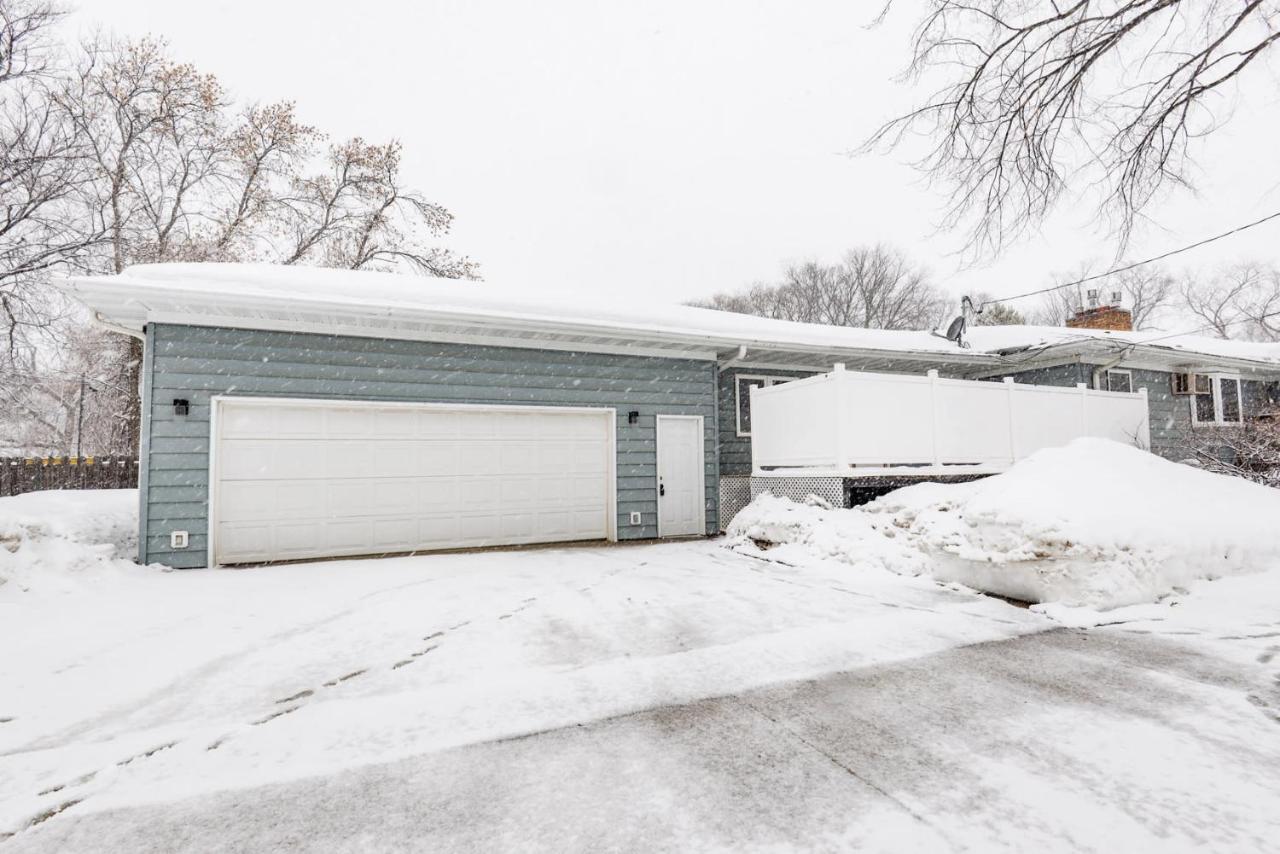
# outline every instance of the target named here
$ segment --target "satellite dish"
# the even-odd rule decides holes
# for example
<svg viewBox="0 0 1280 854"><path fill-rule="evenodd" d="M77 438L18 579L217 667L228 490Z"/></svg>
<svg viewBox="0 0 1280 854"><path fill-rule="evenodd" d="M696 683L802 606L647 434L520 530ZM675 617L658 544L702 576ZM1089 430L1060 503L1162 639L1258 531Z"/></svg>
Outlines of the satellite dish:
<svg viewBox="0 0 1280 854"><path fill-rule="evenodd" d="M960 313L954 317L948 325L945 333L940 334L936 331L932 332L935 336L944 338L962 348L969 346L964 342L963 338L967 325L966 310L974 310L981 314L981 309L975 309L971 300L967 295L961 298Z"/></svg>
<svg viewBox="0 0 1280 854"><path fill-rule="evenodd" d="M966 320L963 314L955 317L949 325L944 336L947 340L960 343L966 326Z"/></svg>

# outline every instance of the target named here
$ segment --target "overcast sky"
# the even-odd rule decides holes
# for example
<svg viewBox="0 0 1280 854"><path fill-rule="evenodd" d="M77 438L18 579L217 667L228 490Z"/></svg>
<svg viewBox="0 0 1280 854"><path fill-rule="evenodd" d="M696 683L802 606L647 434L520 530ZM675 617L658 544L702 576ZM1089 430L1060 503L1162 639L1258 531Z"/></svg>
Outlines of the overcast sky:
<svg viewBox="0 0 1280 854"><path fill-rule="evenodd" d="M894 80L906 61L913 3L903 2L885 26L867 28L880 0L788 2L441 2L434 0L160 2L156 0L82 0L73 26L167 37L175 55L219 76L238 98L249 100L293 99L302 118L336 137L399 138L406 147L406 182L449 208L458 218L449 244L481 262L486 279L553 291L647 293L679 301L771 278L788 260L834 259L847 247L884 241L930 267L935 279L950 290L1009 294L1048 284L1050 275L1113 260L1114 247L1083 205L1062 212L1036 237L981 268L960 266L961 235L937 232L945 193L924 185L903 154L848 156L877 125L924 95ZM1280 87L1272 70L1257 69L1229 124L1200 147L1199 196L1181 195L1161 205L1128 256L1145 257L1280 210ZM1229 259L1280 261L1280 220L1177 261L1202 270Z"/></svg>

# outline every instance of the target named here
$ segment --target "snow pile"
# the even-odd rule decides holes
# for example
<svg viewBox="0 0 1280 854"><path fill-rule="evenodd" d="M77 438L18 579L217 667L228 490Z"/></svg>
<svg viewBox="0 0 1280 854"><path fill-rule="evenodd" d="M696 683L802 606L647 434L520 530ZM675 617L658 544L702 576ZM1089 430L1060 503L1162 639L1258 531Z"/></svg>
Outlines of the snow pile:
<svg viewBox="0 0 1280 854"><path fill-rule="evenodd" d="M901 575L920 575L928 572L928 559L888 518L855 510L834 509L813 495L802 504L764 492L733 518L728 530L730 547L751 544L768 549L770 559L783 563L804 564L806 554L841 560L859 568L885 568Z"/></svg>
<svg viewBox="0 0 1280 854"><path fill-rule="evenodd" d="M1280 491L1174 463L1116 442L1081 438L1064 447L1041 450L1001 475L962 484L922 484L895 491L860 509L823 511L772 498L754 501L730 526L731 544L740 545L746 540L799 545L812 553L913 574L927 572L936 578L1027 601L1104 609L1154 601L1197 580L1280 566Z"/></svg>
<svg viewBox="0 0 1280 854"><path fill-rule="evenodd" d="M139 569L132 561L137 545L137 490L51 490L0 498L0 593L39 590L72 590L84 584Z"/></svg>

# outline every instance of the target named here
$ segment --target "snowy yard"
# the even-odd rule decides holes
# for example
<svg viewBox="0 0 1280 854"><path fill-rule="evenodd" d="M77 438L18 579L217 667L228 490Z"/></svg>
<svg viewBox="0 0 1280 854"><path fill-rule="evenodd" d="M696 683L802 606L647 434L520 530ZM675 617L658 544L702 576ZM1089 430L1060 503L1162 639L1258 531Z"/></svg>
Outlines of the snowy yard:
<svg viewBox="0 0 1280 854"><path fill-rule="evenodd" d="M791 546L762 551L721 541L541 549L304 564L239 570L165 572L120 561L102 541L127 536L132 492L29 496L0 500L0 716L0 851L493 850L676 850L801 848L1079 850L1265 850L1280 829L1280 572L1193 582L1160 602L1112 612L1114 625L1086 630L1062 627L1077 611L1040 613L923 575L912 577Z"/></svg>

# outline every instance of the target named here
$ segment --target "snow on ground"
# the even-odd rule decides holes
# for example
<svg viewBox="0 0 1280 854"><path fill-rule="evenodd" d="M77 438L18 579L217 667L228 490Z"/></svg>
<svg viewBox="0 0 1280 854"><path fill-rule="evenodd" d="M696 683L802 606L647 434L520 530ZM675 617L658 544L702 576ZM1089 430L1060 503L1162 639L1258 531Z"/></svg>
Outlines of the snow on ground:
<svg viewBox="0 0 1280 854"><path fill-rule="evenodd" d="M0 601L22 592L37 590L71 591L127 575L153 571L140 568L132 561L137 549L137 524L138 494L136 490L50 490L0 498Z"/></svg>
<svg viewBox="0 0 1280 854"><path fill-rule="evenodd" d="M0 596L0 648L23 650L0 660L0 833L16 833L68 803L67 815L290 780L574 724L1036 632L1053 624L1046 618L978 595L886 574L847 585L848 567L834 563L789 567L727 552L713 542L527 550L329 562L233 570L162 572L140 568L91 587L38 584ZM66 498L48 498L61 513ZM54 564L33 562L55 576ZM94 501L113 506L117 495Z"/></svg>
<svg viewBox="0 0 1280 854"><path fill-rule="evenodd" d="M1079 439L1064 447L1044 449L999 475L963 484L922 484L898 490L860 508L844 511L763 496L736 517L729 529L731 546L756 553L756 542L784 545L766 552L768 557L786 561L792 550L839 559L856 567L880 567L908 575L929 574L935 578L1026 601L1087 609L1070 617L1060 606L1050 612L1067 621L1099 622L1096 611L1152 602L1186 589L1193 581L1280 568L1280 491L1178 464L1118 443L1097 439Z"/></svg>
<svg viewBox="0 0 1280 854"><path fill-rule="evenodd" d="M0 661L0 851L314 850L387 850L510 847L523 841L540 850L582 850L596 834L618 849L785 847L788 840L827 848L850 839L870 848L1105 850L1117 841L1221 850L1261 849L1274 836L1280 747L1280 573L1193 582L1188 594L1099 614L1053 606L1039 614L926 576L921 551L889 513L837 515L822 555L799 541L764 551L700 542L537 549L176 572L85 561L95 525L128 543L132 493L0 499L0 530L24 532L29 585L0 587L0 649L21 651ZM1058 629L1050 618L1115 623L1083 634ZM39 503L56 517L39 524Z"/></svg>

